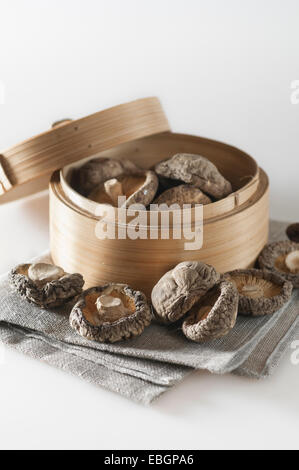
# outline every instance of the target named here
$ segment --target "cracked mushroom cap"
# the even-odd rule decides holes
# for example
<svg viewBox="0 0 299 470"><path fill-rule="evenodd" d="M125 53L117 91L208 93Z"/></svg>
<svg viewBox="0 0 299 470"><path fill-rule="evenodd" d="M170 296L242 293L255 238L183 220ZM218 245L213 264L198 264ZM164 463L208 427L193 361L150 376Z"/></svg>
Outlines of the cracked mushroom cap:
<svg viewBox="0 0 299 470"><path fill-rule="evenodd" d="M235 285L239 293L239 313L245 315L259 316L264 315L270 315L274 313L290 300L292 292L292 284L280 276L273 272L254 269L247 270L237 270L226 273L224 277Z"/></svg>
<svg viewBox="0 0 299 470"><path fill-rule="evenodd" d="M294 223L296 224L292 224L287 227L286 233L288 237L292 242L299 243L299 223Z"/></svg>
<svg viewBox="0 0 299 470"><path fill-rule="evenodd" d="M90 340L101 342L108 342L112 343L134 337L140 335L151 322L152 314L145 295L141 291L136 291L124 284L106 284L108 285L87 289L81 296L71 312L70 319L70 326L82 336Z"/></svg>
<svg viewBox="0 0 299 470"><path fill-rule="evenodd" d="M169 206L173 204L177 204L181 207L185 204L191 204L191 206L195 206L197 204L208 204L212 202L210 198L201 191L200 189L190 185L180 185L171 188L165 191L153 201L153 204L166 204Z"/></svg>
<svg viewBox="0 0 299 470"><path fill-rule="evenodd" d="M220 276L213 267L201 262L192 261L187 261L178 264L175 268L165 274L154 287L152 291L151 298L155 316L161 323L171 323L180 319L185 313L189 311L196 302L210 289L216 284Z"/></svg>
<svg viewBox="0 0 299 470"><path fill-rule="evenodd" d="M235 326L238 310L238 306L239 296L236 288L231 282L223 281L217 284L194 305L184 321L182 327L184 335L189 339L196 342L204 342L224 336Z"/></svg>
<svg viewBox="0 0 299 470"><path fill-rule="evenodd" d="M127 175L140 172L142 170L129 160L120 160L109 158L94 158L85 163L83 166L73 171L71 179L71 184L81 195L87 196L98 186L106 181L123 175Z"/></svg>
<svg viewBox="0 0 299 470"><path fill-rule="evenodd" d="M61 306L80 294L81 294L84 283L83 278L81 274L69 274L64 272L62 268L48 263L36 263L34 264L23 264L18 266L12 270L9 276L11 285L23 298L32 303L36 304L42 308L52 308Z"/></svg>
<svg viewBox="0 0 299 470"><path fill-rule="evenodd" d="M225 197L232 193L232 187L230 182L226 180L218 170L214 164L204 157L199 155L180 153L167 160L158 163L155 168L156 173L160 176L176 180L180 180L188 184L190 184L200 189L205 193L218 199L224 198Z"/></svg>
<svg viewBox="0 0 299 470"><path fill-rule="evenodd" d="M147 207L153 200L157 191L159 182L156 174L152 171L140 171L138 174L124 175L106 181L93 190L89 195L89 199L99 203L105 203L113 205L114 207L118 207L119 197L124 197L125 199L121 206L122 208L126 208L134 204L141 204Z"/></svg>
<svg viewBox="0 0 299 470"><path fill-rule="evenodd" d="M288 241L269 243L262 251L258 260L260 267L276 273L292 283L294 288L299 288L299 243Z"/></svg>

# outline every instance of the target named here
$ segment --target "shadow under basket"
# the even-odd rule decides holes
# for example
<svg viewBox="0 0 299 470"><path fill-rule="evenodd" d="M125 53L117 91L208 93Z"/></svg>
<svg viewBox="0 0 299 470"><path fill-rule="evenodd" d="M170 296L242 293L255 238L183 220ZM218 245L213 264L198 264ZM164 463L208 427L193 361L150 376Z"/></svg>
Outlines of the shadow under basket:
<svg viewBox="0 0 299 470"><path fill-rule="evenodd" d="M153 287L163 274L180 262L198 260L211 264L220 272L224 272L239 268L252 267L268 238L269 210L269 182L266 174L249 155L234 147L218 142L194 136L166 132L119 145L92 156L128 159L146 169L151 168L158 162L180 152L190 153L203 155L212 161L223 175L232 183L233 193L222 200L203 206L203 219L198 221L194 209L191 210L193 226L202 224L203 240L202 249L186 250L186 238L176 239L172 238L173 226L170 226L170 239L150 239L150 228L147 224L142 231L144 239L117 238L111 239L101 239L97 237L97 226L101 218L95 215L97 204L78 194L70 185L72 170L82 165L82 161L69 165L53 174L50 184L50 235L51 251L53 262L68 272L79 272L84 276L86 288L110 282L122 282L142 291L149 296Z"/></svg>

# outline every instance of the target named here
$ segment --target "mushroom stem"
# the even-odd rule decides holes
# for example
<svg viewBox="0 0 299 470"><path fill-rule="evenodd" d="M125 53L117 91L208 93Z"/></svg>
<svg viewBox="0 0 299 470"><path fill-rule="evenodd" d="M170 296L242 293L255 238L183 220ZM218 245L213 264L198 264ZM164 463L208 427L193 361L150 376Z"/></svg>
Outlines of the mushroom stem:
<svg viewBox="0 0 299 470"><path fill-rule="evenodd" d="M116 208L118 205L118 198L119 196L123 196L123 190L122 183L120 182L115 178L108 180L104 183L105 193L109 196L113 203Z"/></svg>
<svg viewBox="0 0 299 470"><path fill-rule="evenodd" d="M42 263L31 264L28 270L28 275L29 279L38 285L43 285L49 282L58 280L63 277L65 273L63 269L57 266L50 264Z"/></svg>
<svg viewBox="0 0 299 470"><path fill-rule="evenodd" d="M294 250L296 251L291 252L287 255L285 259L285 263L287 267L291 273L299 273L299 250Z"/></svg>
<svg viewBox="0 0 299 470"><path fill-rule="evenodd" d="M96 304L98 311L99 316L103 319L106 317L110 321L114 319L116 320L128 314L129 311L124 305L120 298L119 298L104 294L97 298Z"/></svg>

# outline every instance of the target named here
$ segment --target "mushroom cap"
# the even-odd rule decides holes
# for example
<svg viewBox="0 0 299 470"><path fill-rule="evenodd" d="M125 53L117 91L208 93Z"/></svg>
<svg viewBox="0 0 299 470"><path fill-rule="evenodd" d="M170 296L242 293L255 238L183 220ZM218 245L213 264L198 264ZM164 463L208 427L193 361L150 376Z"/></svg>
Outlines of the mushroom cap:
<svg viewBox="0 0 299 470"><path fill-rule="evenodd" d="M257 316L268 315L272 314L281 308L284 304L288 302L291 296L293 287L291 283L285 280L284 278L273 272L255 269L236 270L226 273L223 277L235 285L239 293L239 305L238 310L239 314Z"/></svg>
<svg viewBox="0 0 299 470"><path fill-rule="evenodd" d="M82 336L90 340L101 342L108 342L112 343L140 335L151 322L152 315L150 307L145 296L142 292L133 290L129 285L112 283L102 286L95 287L84 291L73 308L70 317L70 326ZM98 305L98 298L104 295L114 296L121 299L122 303L125 307L125 313L121 312L119 318L115 319L115 312L109 319L109 316L99 316Z"/></svg>
<svg viewBox="0 0 299 470"><path fill-rule="evenodd" d="M169 206L173 204L177 204L181 207L185 204L190 204L193 206L197 204L208 204L212 202L210 198L206 195L198 188L194 186L190 185L180 185L171 188L165 191L156 198L153 202L153 204L166 204Z"/></svg>
<svg viewBox="0 0 299 470"><path fill-rule="evenodd" d="M158 175L168 178L182 181L201 189L204 192L218 199L224 198L232 192L232 187L230 182L226 180L218 170L215 165L206 158L202 156L193 154L179 153L170 158L159 163L155 166L155 170Z"/></svg>
<svg viewBox="0 0 299 470"><path fill-rule="evenodd" d="M58 279L43 283L35 282L29 278L28 271L32 264L22 264L13 269L10 273L9 278L11 286L20 294L22 298L43 308L53 308L61 306L80 294L81 294L84 283L83 276L77 273L73 274L64 273L64 275Z"/></svg>
<svg viewBox="0 0 299 470"><path fill-rule="evenodd" d="M292 242L299 243L299 223L295 223L290 225L287 227L286 233L288 237Z"/></svg>
<svg viewBox="0 0 299 470"><path fill-rule="evenodd" d="M114 187L119 191L114 196L125 196L126 200L121 207L123 208L127 208L133 204L141 204L147 207L153 200L157 191L159 182L157 176L154 172L149 170L150 171L139 171L137 174L121 175L114 180ZM92 200L99 203L107 203L117 207L117 197L113 198L107 191L107 182L112 181L113 180L109 180L101 184L90 193L88 197Z"/></svg>
<svg viewBox="0 0 299 470"><path fill-rule="evenodd" d="M144 172L145 179L140 187L136 189L134 187L130 188L129 186L129 196L124 207L128 207L133 204L141 204L147 206L152 202L156 194L159 185L159 181L157 175L152 171L149 170Z"/></svg>
<svg viewBox="0 0 299 470"><path fill-rule="evenodd" d="M299 272L291 272L286 263L287 256L291 253L299 250L299 243L288 241L281 241L268 244L263 250L260 255L258 260L260 268L275 272L284 278L292 283L294 288L299 288Z"/></svg>
<svg viewBox="0 0 299 470"><path fill-rule="evenodd" d="M235 326L238 310L238 305L239 297L237 289L231 282L226 281L222 281L217 284L209 291L194 305L184 321L182 327L183 332L188 339L197 342L204 342L224 336Z"/></svg>
<svg viewBox="0 0 299 470"><path fill-rule="evenodd" d="M172 323L180 319L185 313L189 311L196 302L210 289L216 284L220 276L213 267L202 262L190 261L180 262L174 269L167 272L158 282L153 288L151 296L152 303L156 319L163 323Z"/></svg>
<svg viewBox="0 0 299 470"><path fill-rule="evenodd" d="M93 158L79 168L73 170L71 178L71 184L78 192L84 196L88 196L94 189L102 183L110 179L118 177L122 175L133 174L133 173L137 174L141 169L136 165L130 161L125 159L124 160L120 160L109 158Z"/></svg>

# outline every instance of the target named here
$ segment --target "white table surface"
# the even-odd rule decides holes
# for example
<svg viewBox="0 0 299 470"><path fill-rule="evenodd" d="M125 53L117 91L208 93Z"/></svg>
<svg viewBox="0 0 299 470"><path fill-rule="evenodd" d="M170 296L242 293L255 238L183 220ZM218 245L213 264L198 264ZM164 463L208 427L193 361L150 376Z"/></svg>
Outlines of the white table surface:
<svg viewBox="0 0 299 470"><path fill-rule="evenodd" d="M134 403L116 394L86 383L82 380L2 346L0 352L0 372L1 376L0 399L0 449L77 449L157 449L274 448L298 448L298 409L299 367L291 364L291 348L286 354L274 376L265 380L257 381L230 375L218 376L201 371L194 373L181 383L166 393L153 405L146 407ZM1 272L5 272L14 265L37 255L48 247L48 195L44 193L32 198L0 207L1 230L0 235L1 259Z"/></svg>

